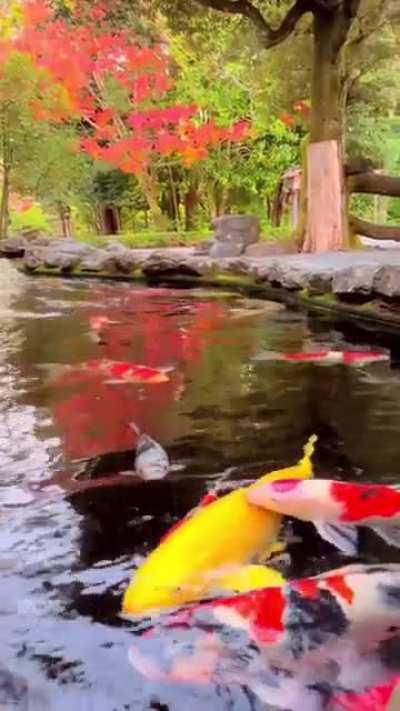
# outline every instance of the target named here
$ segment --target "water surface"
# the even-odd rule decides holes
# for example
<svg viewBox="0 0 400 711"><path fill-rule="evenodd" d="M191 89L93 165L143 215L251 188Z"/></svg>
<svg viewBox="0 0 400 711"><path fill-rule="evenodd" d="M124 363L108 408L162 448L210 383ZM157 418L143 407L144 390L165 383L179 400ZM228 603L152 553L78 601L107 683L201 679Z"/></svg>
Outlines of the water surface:
<svg viewBox="0 0 400 711"><path fill-rule="evenodd" d="M145 682L129 665L127 654L136 627L119 616L121 597L133 569L174 521L187 512L218 480L240 480L297 461L306 438L315 431L320 438L316 459L316 473L334 478L398 482L400 465L400 351L395 338L274 305L251 302L243 296L203 289L150 288L119 283L9 277L0 295L0 495L1 511L0 566L1 570L0 707L33 711L118 711L155 709L177 711L204 709L246 711L262 707L245 688L183 688ZM393 361L361 369L251 360L260 350L288 351L370 347L390 348ZM168 383L112 385L91 374L77 376L79 364L95 358L126 360L153 366L173 366ZM131 421L160 441L170 454L173 466L168 480L146 483L121 473L133 465L135 436L128 426ZM307 525L292 528L301 541L290 546L291 562L284 571L292 575L315 573L346 561L320 540ZM399 554L367 532L361 539L360 560L400 560ZM117 322L106 329L99 345L90 337L89 317L102 314Z"/></svg>

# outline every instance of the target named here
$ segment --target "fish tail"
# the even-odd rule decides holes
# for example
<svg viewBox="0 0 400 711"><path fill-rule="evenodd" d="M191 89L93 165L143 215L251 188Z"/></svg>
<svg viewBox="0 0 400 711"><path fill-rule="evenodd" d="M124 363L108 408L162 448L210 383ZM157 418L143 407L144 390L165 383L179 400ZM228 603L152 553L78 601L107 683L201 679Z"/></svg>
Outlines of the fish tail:
<svg viewBox="0 0 400 711"><path fill-rule="evenodd" d="M138 437L141 435L141 431L139 427L134 422L130 422L128 425L130 429L131 429L136 433Z"/></svg>
<svg viewBox="0 0 400 711"><path fill-rule="evenodd" d="M313 477L313 470L312 459L315 449L315 445L318 439L318 435L312 434L304 446L303 451L303 456L300 460L298 464L303 470L304 476Z"/></svg>

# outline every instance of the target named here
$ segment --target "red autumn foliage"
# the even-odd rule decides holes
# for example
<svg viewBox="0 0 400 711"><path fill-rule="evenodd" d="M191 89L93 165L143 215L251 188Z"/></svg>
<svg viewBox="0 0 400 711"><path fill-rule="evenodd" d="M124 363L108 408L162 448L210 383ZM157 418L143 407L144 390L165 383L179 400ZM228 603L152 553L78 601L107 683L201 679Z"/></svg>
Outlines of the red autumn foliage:
<svg viewBox="0 0 400 711"><path fill-rule="evenodd" d="M94 159L104 161L126 172L139 174L160 158L174 156L189 166L194 162L207 157L209 149L225 141L242 141L248 133L250 123L242 121L228 128L219 127L214 120L202 121L198 107L183 105L168 106L169 93L173 86L170 58L164 44L144 46L127 31L114 29L107 21L109 11L104 3L78 3L75 12L67 19L58 17L47 0L28 0L24 7L24 23L20 35L10 43L7 50L27 53L39 67L45 68L55 85L60 85L67 93L71 116L80 117L82 125L81 149ZM32 108L37 119L47 120L53 118L38 100Z"/></svg>

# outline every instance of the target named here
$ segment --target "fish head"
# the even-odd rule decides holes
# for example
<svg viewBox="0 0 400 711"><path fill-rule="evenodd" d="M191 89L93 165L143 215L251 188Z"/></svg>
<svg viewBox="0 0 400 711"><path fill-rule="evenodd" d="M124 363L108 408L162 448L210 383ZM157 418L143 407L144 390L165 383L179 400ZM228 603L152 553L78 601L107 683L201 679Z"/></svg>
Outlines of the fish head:
<svg viewBox="0 0 400 711"><path fill-rule="evenodd" d="M326 480L309 479L311 480L287 479L274 481L257 486L250 487L247 491L247 499L249 503L284 515L293 516L302 520L311 521L318 519L333 519L341 514L341 506L334 501L331 494L331 482Z"/></svg>

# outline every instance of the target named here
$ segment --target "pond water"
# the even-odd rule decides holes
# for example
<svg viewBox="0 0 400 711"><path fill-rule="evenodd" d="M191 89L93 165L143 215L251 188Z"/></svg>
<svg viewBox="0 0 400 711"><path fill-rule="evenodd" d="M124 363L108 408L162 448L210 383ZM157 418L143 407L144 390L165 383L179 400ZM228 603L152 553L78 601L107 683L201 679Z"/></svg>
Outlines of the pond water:
<svg viewBox="0 0 400 711"><path fill-rule="evenodd" d="M2 583L0 590L0 708L61 711L187 710L211 707L214 711L261 709L261 704L240 687L186 688L152 683L139 676L128 662L128 651L136 627L119 616L121 597L134 567L175 521L188 511L219 479L238 480L296 462L306 439L313 431L319 435L315 472L335 478L398 482L400 466L400 346L396 338L271 304L250 301L242 296L203 289L151 288L121 283L14 277L4 281L0 295L0 491L1 515L0 560ZM390 348L393 362L358 368L251 360L260 350L291 351L370 347ZM120 473L132 467L135 436L128 426L133 421L167 448L173 465L171 474L163 481L146 483ZM313 533L311 526L293 526L297 539L290 547L291 561L284 571L291 575L316 574L346 561ZM77 378L78 364L101 358L131 361L152 366L174 366L166 383L108 383L89 370ZM361 540L360 561L400 561L399 553L368 533ZM101 343L95 342L88 327L91 316L106 315L113 323L106 326Z"/></svg>

